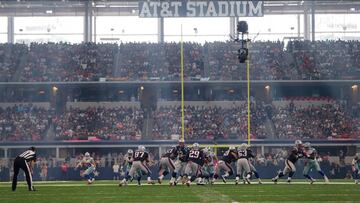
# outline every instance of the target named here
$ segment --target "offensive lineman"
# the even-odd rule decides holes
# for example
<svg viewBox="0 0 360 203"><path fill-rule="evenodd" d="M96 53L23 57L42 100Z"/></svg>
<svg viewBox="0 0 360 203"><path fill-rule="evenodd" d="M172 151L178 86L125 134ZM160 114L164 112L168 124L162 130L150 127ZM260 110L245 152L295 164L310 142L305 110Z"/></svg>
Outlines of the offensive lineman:
<svg viewBox="0 0 360 203"><path fill-rule="evenodd" d="M241 177L244 171L245 177L245 181L249 184L250 184L251 172L248 158L252 158L254 157L250 149L249 150L247 144L244 143L239 146L238 151L237 169L237 173L235 183L237 185L239 183L240 175Z"/></svg>
<svg viewBox="0 0 360 203"><path fill-rule="evenodd" d="M353 179L355 180L355 184L358 184L359 183L360 169L360 153L356 153L356 154L353 160L352 159L352 163Z"/></svg>
<svg viewBox="0 0 360 203"><path fill-rule="evenodd" d="M174 161L173 160L177 157L175 156L176 148L174 145L171 149L167 150L168 151L164 154L162 156L159 163L160 167L159 168L159 172L158 183L161 184L162 179L168 174L171 172L173 172L175 169Z"/></svg>
<svg viewBox="0 0 360 203"><path fill-rule="evenodd" d="M272 178L272 181L276 184L279 178L284 176L287 174L288 174L288 178L287 182L290 183L291 183L292 176L295 174L296 170L295 164L300 157L301 159L304 155L303 150L303 145L301 141L302 140L296 140L295 143L295 147L291 150L290 154L286 160L285 161L285 167L283 171L279 171L278 175L276 177Z"/></svg>
<svg viewBox="0 0 360 203"><path fill-rule="evenodd" d="M204 155L203 151L199 149L199 145L198 143L194 143L192 146L192 148L189 152L188 157L188 162L185 169L185 173L184 176L188 178L187 179L186 185L189 186L191 185L191 181L192 183L197 177L201 177L202 176L201 171L201 169L204 164Z"/></svg>
<svg viewBox="0 0 360 203"><path fill-rule="evenodd" d="M234 146L230 146L228 150L224 153L222 158L218 163L215 175L214 176L213 183L217 179L220 174L221 171L223 171L226 173L223 175L221 175L221 177L224 183L226 183L226 178L232 175L234 170L233 169L231 166L231 163L236 161L238 157L237 158L237 153Z"/></svg>
<svg viewBox="0 0 360 203"><path fill-rule="evenodd" d="M311 147L309 142L306 142L304 145L304 154L307 161L305 164L305 166L303 172L304 177L305 177L310 180L310 184L313 184L315 181L315 179L310 176L309 173L311 169L315 169L320 175L322 175L325 181L325 182L329 182L328 178L327 177L321 169L319 164L316 159L317 153L315 149Z"/></svg>
<svg viewBox="0 0 360 203"><path fill-rule="evenodd" d="M94 178L94 174L96 167L96 165L94 159L90 156L89 152L86 152L84 157L83 158L77 165L75 169L75 170L79 167L84 167L86 168L82 175L87 179L87 183L90 184L92 184L93 183L95 179Z"/></svg>
<svg viewBox="0 0 360 203"><path fill-rule="evenodd" d="M14 171L12 185L12 191L15 191L17 186L17 177L20 169L21 169L25 172L27 185L28 185L28 190L31 191L35 191L32 180L32 169L36 161L36 158L35 147L30 147L30 148L16 157L14 161Z"/></svg>

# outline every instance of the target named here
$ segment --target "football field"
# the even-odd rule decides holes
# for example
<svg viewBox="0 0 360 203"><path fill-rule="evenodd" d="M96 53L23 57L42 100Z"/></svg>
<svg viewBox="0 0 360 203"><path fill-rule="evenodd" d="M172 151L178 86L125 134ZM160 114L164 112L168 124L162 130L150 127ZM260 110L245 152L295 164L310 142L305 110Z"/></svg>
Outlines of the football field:
<svg viewBox="0 0 360 203"><path fill-rule="evenodd" d="M147 185L145 182L141 187L134 184L123 187L118 187L117 181L95 181L93 185L88 185L83 182L37 182L34 184L37 190L36 192L29 192L24 182L19 183L19 186L16 192L11 191L11 184L7 182L0 183L0 203L6 203L10 202L47 203L59 202L64 203L91 203L96 202L103 203L114 202L228 202L232 203L241 202L360 202L360 185L355 185L353 181L333 180L329 185L319 181L312 185L302 180L295 180L291 185L281 182L275 185L268 180L261 185L256 184L246 185L241 184L236 186L231 181L226 184L220 183L213 185L198 186L194 185L188 187L184 185L179 185L175 187L171 187L165 183L161 185Z"/></svg>

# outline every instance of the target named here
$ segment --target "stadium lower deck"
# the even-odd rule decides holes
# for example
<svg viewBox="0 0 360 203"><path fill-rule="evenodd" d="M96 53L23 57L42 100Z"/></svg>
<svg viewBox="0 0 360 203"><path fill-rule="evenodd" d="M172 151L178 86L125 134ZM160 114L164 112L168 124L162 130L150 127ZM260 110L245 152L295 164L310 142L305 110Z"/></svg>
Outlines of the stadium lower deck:
<svg viewBox="0 0 360 203"><path fill-rule="evenodd" d="M201 186L193 185L189 187L181 184L175 187L171 187L165 182L162 184L149 185L144 182L140 187L133 183L125 187L118 187L118 181L95 181L92 185L88 185L83 181L59 181L35 182L36 192L28 192L24 182L20 182L16 192L11 192L11 185L8 181L0 183L0 202L34 202L38 203L43 202L74 202L79 203L84 202L88 203L97 202L229 202L233 203L238 202L337 202L360 202L360 185L355 185L352 180L331 180L331 182L326 184L321 180L311 185L307 182L303 180L295 180L289 185L283 180L276 185L269 180L264 180L262 186L254 182L250 185L236 185L230 181L225 184L219 181L213 185L209 185Z"/></svg>

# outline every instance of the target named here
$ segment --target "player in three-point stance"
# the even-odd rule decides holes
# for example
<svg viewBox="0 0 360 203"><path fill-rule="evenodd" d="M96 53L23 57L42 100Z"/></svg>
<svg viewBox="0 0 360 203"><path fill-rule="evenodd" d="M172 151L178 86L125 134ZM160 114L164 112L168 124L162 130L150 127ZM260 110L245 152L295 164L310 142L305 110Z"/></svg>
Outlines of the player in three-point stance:
<svg viewBox="0 0 360 203"><path fill-rule="evenodd" d="M94 159L90 156L89 152L86 152L84 157L83 158L77 165L75 169L75 170L80 167L84 167L86 168L84 172L81 175L85 177L87 179L87 183L90 184L92 184L93 183L95 179L94 176L95 176L94 174L96 167L96 165Z"/></svg>
<svg viewBox="0 0 360 203"><path fill-rule="evenodd" d="M15 191L17 186L17 177L20 169L21 169L25 172L26 180L28 186L28 190L31 191L35 191L35 189L33 185L32 176L32 168L36 161L36 158L35 147L30 147L30 148L16 157L14 161L14 171L12 183L12 191Z"/></svg>
<svg viewBox="0 0 360 203"><path fill-rule="evenodd" d="M360 169L360 153L356 153L356 154L352 161L352 165L353 179L355 180L355 184L358 184L359 183Z"/></svg>
<svg viewBox="0 0 360 203"><path fill-rule="evenodd" d="M167 150L166 153L163 154L159 162L159 173L158 182L160 185L162 181L165 176L171 172L173 172L175 169L174 158L175 160L177 156L176 151L176 147L172 145L171 149Z"/></svg>
<svg viewBox="0 0 360 203"><path fill-rule="evenodd" d="M220 176L225 184L226 182L226 178L230 176L234 173L234 171L231 165L231 164L237 160L237 152L235 148L236 147L230 146L228 150L224 153L221 159L218 163L214 177L213 181L215 181L219 176L221 171L222 172L223 170L224 174Z"/></svg>
<svg viewBox="0 0 360 203"><path fill-rule="evenodd" d="M290 183L291 183L292 176L295 174L296 170L295 164L300 157L301 159L304 155L303 150L303 145L301 141L302 140L296 140L295 143L295 147L291 150L290 154L286 160L285 161L285 167L283 171L279 171L278 175L276 177L272 178L273 183L277 183L278 179L288 174L288 178L287 182Z"/></svg>
<svg viewBox="0 0 360 203"><path fill-rule="evenodd" d="M184 173L187 163L187 157L190 150L189 148L185 146L185 142L184 138L179 140L179 144L180 145L176 146L176 150L174 152L174 157L178 157L178 158L175 162L175 168L172 174L172 177L170 181L170 185L176 185L182 178L184 184L186 181L185 182L186 177L183 177Z"/></svg>
<svg viewBox="0 0 360 203"><path fill-rule="evenodd" d="M315 181L315 179L310 176L309 173L311 169L314 169L324 178L325 182L329 182L329 180L322 170L321 169L319 164L317 160L316 161L317 155L317 153L314 147L313 149L308 141L304 145L304 155L306 159L305 166L303 172L304 177L305 177L310 180L310 182L312 185Z"/></svg>
<svg viewBox="0 0 360 203"><path fill-rule="evenodd" d="M240 179L240 176L244 173L245 178L243 179L249 184L250 184L251 172L249 162L249 158L253 158L254 157L250 149L248 149L247 144L244 143L240 145L237 152L238 153L237 168L237 173L235 181L235 184L238 184Z"/></svg>
<svg viewBox="0 0 360 203"><path fill-rule="evenodd" d="M120 182L119 186L127 185L127 184L130 179L131 182L134 178L136 174L137 176L140 170L142 175L146 175L148 184L154 184L154 181L152 181L150 176L151 174L151 172L149 168L148 169L148 165L150 161L148 152L145 151L145 147L143 145L139 145L141 146L138 146L138 150L135 151L133 155L133 163L130 169L129 173L125 179ZM138 184L140 182L139 178L138 180ZM140 175L140 180L141 178L141 176Z"/></svg>
<svg viewBox="0 0 360 203"><path fill-rule="evenodd" d="M184 176L188 178L187 179L186 185L189 186L190 186L193 181L198 177L202 177L201 169L204 164L204 155L203 151L199 149L199 145L198 143L194 143L192 146L191 150L189 151L188 158L188 162L185 169L185 173Z"/></svg>

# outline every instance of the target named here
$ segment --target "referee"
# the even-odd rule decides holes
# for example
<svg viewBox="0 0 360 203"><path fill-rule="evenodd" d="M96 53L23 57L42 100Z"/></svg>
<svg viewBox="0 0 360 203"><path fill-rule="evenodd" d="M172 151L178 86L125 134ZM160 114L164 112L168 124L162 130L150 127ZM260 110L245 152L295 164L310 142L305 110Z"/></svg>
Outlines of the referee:
<svg viewBox="0 0 360 203"><path fill-rule="evenodd" d="M16 157L14 161L14 170L12 186L12 191L14 191L16 190L17 182L17 177L19 173L19 170L22 169L25 173L29 191L35 191L32 180L32 174L31 172L33 164L36 162L36 155L35 151L36 151L35 147L30 147L30 148Z"/></svg>

